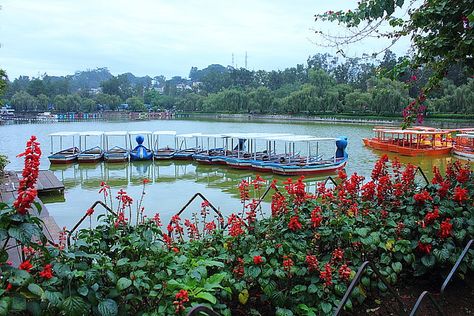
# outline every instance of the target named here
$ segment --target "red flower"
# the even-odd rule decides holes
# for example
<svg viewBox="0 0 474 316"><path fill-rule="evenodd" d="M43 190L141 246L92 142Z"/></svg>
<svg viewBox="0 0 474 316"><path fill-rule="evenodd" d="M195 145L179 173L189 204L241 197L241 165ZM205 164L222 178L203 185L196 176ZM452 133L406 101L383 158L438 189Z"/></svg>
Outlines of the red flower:
<svg viewBox="0 0 474 316"><path fill-rule="evenodd" d="M40 277L42 277L46 279L51 279L53 277L52 266L51 264L46 264L42 271L39 272Z"/></svg>
<svg viewBox="0 0 474 316"><path fill-rule="evenodd" d="M158 213L156 213L153 218L153 220L157 226L161 227L162 225L161 219L160 218L160 214Z"/></svg>
<svg viewBox="0 0 474 316"><path fill-rule="evenodd" d="M320 273L320 278L325 281L324 285L327 286L333 285L332 284L332 269L330 263L326 263L324 270L323 269Z"/></svg>
<svg viewBox="0 0 474 316"><path fill-rule="evenodd" d="M20 264L19 267L20 270L24 270L28 272L30 272L30 271L33 267L29 260L26 260Z"/></svg>
<svg viewBox="0 0 474 316"><path fill-rule="evenodd" d="M432 245L430 244L425 244L420 241L418 243L417 249L421 252L426 254L430 254L432 247Z"/></svg>
<svg viewBox="0 0 474 316"><path fill-rule="evenodd" d="M457 202L462 203L468 199L468 190L462 188L458 186L456 188L455 186L453 200Z"/></svg>
<svg viewBox="0 0 474 316"><path fill-rule="evenodd" d="M318 206L312 210L311 215L310 222L311 220L311 226L314 228L319 227L323 219L323 217L321 214L321 208Z"/></svg>
<svg viewBox="0 0 474 316"><path fill-rule="evenodd" d="M108 191L110 188L111 187L107 185L106 182L102 181L100 185L101 188L99 190L99 194L102 193L103 193L105 199L108 195Z"/></svg>
<svg viewBox="0 0 474 316"><path fill-rule="evenodd" d="M452 227L453 226L450 222L451 219L450 218L446 218L440 225L440 229L439 234L440 238L446 238L450 236L451 235Z"/></svg>
<svg viewBox="0 0 474 316"><path fill-rule="evenodd" d="M8 282L5 290L8 291L10 291L12 288L13 287L12 284L9 283Z"/></svg>
<svg viewBox="0 0 474 316"><path fill-rule="evenodd" d="M338 178L342 180L343 181L345 181L347 179L347 175L345 171L344 170L340 170L338 173Z"/></svg>
<svg viewBox="0 0 474 316"><path fill-rule="evenodd" d="M446 197L447 194L451 186L451 184L449 180L445 180L445 181L440 182L440 188L438 190L438 195L442 198Z"/></svg>
<svg viewBox="0 0 474 316"><path fill-rule="evenodd" d="M294 264L293 260L288 256L284 255L286 256L283 256L283 269L289 274L287 275L291 275L291 268Z"/></svg>
<svg viewBox="0 0 474 316"><path fill-rule="evenodd" d="M89 216L93 215L94 211L94 209L90 208L86 211L86 215Z"/></svg>
<svg viewBox="0 0 474 316"><path fill-rule="evenodd" d="M24 157L24 167L22 173L22 178L19 183L17 199L14 201L13 205L17 212L23 215L27 213L37 195L37 192L35 188L39 173L40 160L41 154L40 144L36 140L36 136L31 136L30 140L27 141L26 147L24 152L19 154L17 157Z"/></svg>
<svg viewBox="0 0 474 316"><path fill-rule="evenodd" d="M151 182L148 178L144 178L142 181L143 184L145 185Z"/></svg>
<svg viewBox="0 0 474 316"><path fill-rule="evenodd" d="M261 256L259 255L257 255L253 257L253 260L254 264L258 265L263 263L263 260Z"/></svg>
<svg viewBox="0 0 474 316"><path fill-rule="evenodd" d="M241 228L244 224L241 218L233 214L232 213L228 219L228 223L229 235L233 236L231 237L236 237L243 234L244 232L245 231Z"/></svg>
<svg viewBox="0 0 474 316"><path fill-rule="evenodd" d="M428 191L426 190L421 191L423 192L418 193L413 196L417 204L423 204L427 201L432 201L433 199L430 195Z"/></svg>
<svg viewBox="0 0 474 316"><path fill-rule="evenodd" d="M298 230L302 228L302 225L299 221L299 217L297 216L292 216L290 220L288 226L292 231L294 231Z"/></svg>
<svg viewBox="0 0 474 316"><path fill-rule="evenodd" d="M439 208L436 206L435 206L433 211L431 212L429 212L425 215L424 220L425 224L430 224L435 221L435 220L439 218Z"/></svg>
<svg viewBox="0 0 474 316"><path fill-rule="evenodd" d="M207 222L205 225L204 230L208 232L209 233L210 233L215 230L217 226L216 225L214 221L210 221L212 222Z"/></svg>
<svg viewBox="0 0 474 316"><path fill-rule="evenodd" d="M177 300L173 301L173 303L175 306L175 313L179 313L185 309L184 304L185 303L189 302L188 292L187 291L182 289L177 294L176 292L175 299Z"/></svg>
<svg viewBox="0 0 474 316"><path fill-rule="evenodd" d="M460 167L459 172L456 178L459 183L464 183L468 181L470 176L470 172L469 168L461 168Z"/></svg>
<svg viewBox="0 0 474 316"><path fill-rule="evenodd" d="M345 264L341 266L338 272L339 274L339 276L342 280L347 281L349 280L351 273L351 269Z"/></svg>
<svg viewBox="0 0 474 316"><path fill-rule="evenodd" d="M238 277L242 277L244 274L244 260L241 258L237 258L237 263L234 269L233 268L233 273Z"/></svg>
<svg viewBox="0 0 474 316"><path fill-rule="evenodd" d="M317 256L311 255L307 255L305 261L308 266L308 269L311 273L311 271L318 271L319 269L318 264L319 266L319 263L316 257Z"/></svg>
<svg viewBox="0 0 474 316"><path fill-rule="evenodd" d="M340 261L342 260L344 255L344 251L342 249L338 248L334 250L332 254L332 260L335 261Z"/></svg>

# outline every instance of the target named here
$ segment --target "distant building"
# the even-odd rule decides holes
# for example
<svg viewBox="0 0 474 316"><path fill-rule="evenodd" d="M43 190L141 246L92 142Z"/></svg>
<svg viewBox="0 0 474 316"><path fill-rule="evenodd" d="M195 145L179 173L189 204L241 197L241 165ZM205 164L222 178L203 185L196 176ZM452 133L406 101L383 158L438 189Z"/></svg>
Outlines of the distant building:
<svg viewBox="0 0 474 316"><path fill-rule="evenodd" d="M0 108L0 116L5 117L11 117L15 116L15 110L8 105L7 105Z"/></svg>
<svg viewBox="0 0 474 316"><path fill-rule="evenodd" d="M93 95L96 95L102 92L102 88L100 87L98 88L93 88L89 89L89 93Z"/></svg>
<svg viewBox="0 0 474 316"><path fill-rule="evenodd" d="M187 84L186 84L181 83L176 85L176 90L179 91L192 90L192 87Z"/></svg>
<svg viewBox="0 0 474 316"><path fill-rule="evenodd" d="M163 94L164 92L164 87L155 87L152 89L156 91L160 94Z"/></svg>

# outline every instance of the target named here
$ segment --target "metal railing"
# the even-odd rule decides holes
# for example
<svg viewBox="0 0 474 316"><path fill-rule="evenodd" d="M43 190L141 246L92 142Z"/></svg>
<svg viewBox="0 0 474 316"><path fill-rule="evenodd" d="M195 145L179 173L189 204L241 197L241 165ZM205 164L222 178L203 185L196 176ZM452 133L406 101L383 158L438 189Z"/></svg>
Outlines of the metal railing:
<svg viewBox="0 0 474 316"><path fill-rule="evenodd" d="M72 235L82 223L89 215L87 213L83 215L83 216L70 231L67 232L67 245L69 248L70 244L70 239ZM105 210L115 216L117 216L117 214L107 205L103 202L98 200L99 201L94 202L92 206L88 209L92 209L95 210L95 208L97 205L101 205Z"/></svg>
<svg viewBox="0 0 474 316"><path fill-rule="evenodd" d="M222 230L224 227L224 218L222 214L203 194L199 193L194 194L182 208L174 215L180 216L194 200L198 197L200 197L203 201L207 202L209 207L216 213L219 218L219 225ZM171 232L169 232L168 235L171 235ZM172 223L171 219L170 221L170 225Z"/></svg>
<svg viewBox="0 0 474 316"><path fill-rule="evenodd" d="M462 252L456 261L455 265L453 267L444 281L441 287L440 291L441 299L444 296L447 286L452 279L460 265L466 256L471 247L474 242L474 239L471 239L464 248ZM434 306L440 315L445 315L439 304L433 296L432 294L427 291L423 291L420 295L417 300L410 313L410 316L415 316L421 306L421 304L426 297L427 297Z"/></svg>
<svg viewBox="0 0 474 316"><path fill-rule="evenodd" d="M203 305L198 305L191 309L187 314L187 316L188 316L207 315L208 316L220 316L220 314L219 314L208 307Z"/></svg>
<svg viewBox="0 0 474 316"><path fill-rule="evenodd" d="M338 316L342 311L354 289L360 281L366 269L370 267L372 270L383 283L397 301L400 306L401 310L399 311L401 316L407 313L406 307L401 298L398 294L390 285L381 274L372 262L368 261L364 261L359 268L355 276L338 305L333 315Z"/></svg>

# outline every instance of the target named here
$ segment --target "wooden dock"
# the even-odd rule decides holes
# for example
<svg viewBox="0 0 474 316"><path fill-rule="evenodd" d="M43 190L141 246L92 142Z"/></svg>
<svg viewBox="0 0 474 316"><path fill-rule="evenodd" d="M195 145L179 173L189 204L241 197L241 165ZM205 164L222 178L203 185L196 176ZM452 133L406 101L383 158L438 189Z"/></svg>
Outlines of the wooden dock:
<svg viewBox="0 0 474 316"><path fill-rule="evenodd" d="M0 178L0 202L9 204L11 205L16 198L19 185L19 177L21 177L21 173L17 172L6 172L5 176ZM33 206L30 213L38 217L44 221L44 234L51 240L57 242L61 231L54 219L48 212L47 208L40 199L37 196L35 200L41 208L41 212ZM40 170L37 185L38 195L45 194L49 194L56 192L60 194L64 194L64 184L56 178L56 177L50 170ZM9 251L9 259L16 265L20 263L21 261L18 250L14 248Z"/></svg>

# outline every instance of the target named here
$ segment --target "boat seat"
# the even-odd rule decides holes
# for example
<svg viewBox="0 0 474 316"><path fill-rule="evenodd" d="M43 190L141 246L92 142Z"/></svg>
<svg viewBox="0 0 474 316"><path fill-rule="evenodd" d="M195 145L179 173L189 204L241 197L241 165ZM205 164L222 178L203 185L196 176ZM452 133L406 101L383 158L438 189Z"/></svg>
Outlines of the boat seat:
<svg viewBox="0 0 474 316"><path fill-rule="evenodd" d="M110 150L109 149L109 153L124 153L125 151L124 149L118 148L114 148Z"/></svg>
<svg viewBox="0 0 474 316"><path fill-rule="evenodd" d="M98 154L102 153L102 150L98 148L94 148L94 149L84 151L86 152L84 153L91 154Z"/></svg>

